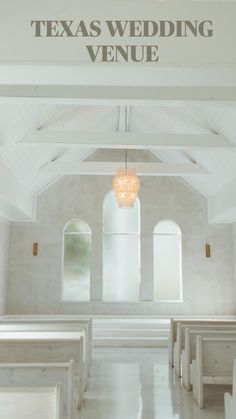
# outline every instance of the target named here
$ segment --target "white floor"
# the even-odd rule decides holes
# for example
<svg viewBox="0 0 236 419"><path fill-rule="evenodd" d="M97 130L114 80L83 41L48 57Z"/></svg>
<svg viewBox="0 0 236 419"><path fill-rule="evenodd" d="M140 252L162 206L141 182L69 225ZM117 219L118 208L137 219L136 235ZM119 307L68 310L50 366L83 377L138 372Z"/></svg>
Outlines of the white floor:
<svg viewBox="0 0 236 419"><path fill-rule="evenodd" d="M92 375L86 395L86 399L79 416L80 419L201 419L224 419L224 412L222 395L223 393L222 388L217 391L212 393L212 388L208 389L207 409L200 410L192 399L192 393L187 393L182 387L178 380L173 379L173 371L168 368L167 349L163 348L158 349L124 348L95 348L93 354L94 361L93 366Z"/></svg>

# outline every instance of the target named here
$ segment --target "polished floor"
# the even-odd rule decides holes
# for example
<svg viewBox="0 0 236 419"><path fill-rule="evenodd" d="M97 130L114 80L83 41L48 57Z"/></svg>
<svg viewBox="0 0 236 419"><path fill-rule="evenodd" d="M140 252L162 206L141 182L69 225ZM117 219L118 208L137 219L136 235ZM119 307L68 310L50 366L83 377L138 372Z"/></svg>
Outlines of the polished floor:
<svg viewBox="0 0 236 419"><path fill-rule="evenodd" d="M79 419L224 419L223 397L224 389L220 388L215 389L207 388L207 401L205 409L200 410L192 398L192 394L185 391L168 366L168 357L166 348L155 349L127 348L95 348L93 354L93 367L84 405L79 415Z"/></svg>

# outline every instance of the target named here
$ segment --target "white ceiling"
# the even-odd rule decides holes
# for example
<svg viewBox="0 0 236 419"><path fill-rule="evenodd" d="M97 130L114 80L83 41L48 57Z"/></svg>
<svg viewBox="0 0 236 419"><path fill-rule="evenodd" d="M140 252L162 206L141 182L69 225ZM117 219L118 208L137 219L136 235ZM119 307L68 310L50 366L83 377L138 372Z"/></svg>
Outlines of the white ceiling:
<svg viewBox="0 0 236 419"><path fill-rule="evenodd" d="M46 188L58 178L54 175L40 172L40 168L52 160L71 161L82 161L95 150L92 149L72 149L60 148L50 145L33 147L19 144L26 135L38 129L62 131L70 130L102 132L113 132L119 130L119 106L85 106L38 104L2 104L0 106L0 149L2 161L10 168L13 173L34 196ZM176 105L152 107L146 106L139 106L130 108L129 131L136 132L169 133L187 134L192 133L215 133L223 135L231 142L236 145L236 107L234 102L228 105L217 103L211 104L180 102ZM184 151L152 151L159 160L172 163L190 162L195 161L209 171L209 174L183 177L189 184L207 198L213 196L229 182L236 177L236 151L223 149L211 151L198 150Z"/></svg>

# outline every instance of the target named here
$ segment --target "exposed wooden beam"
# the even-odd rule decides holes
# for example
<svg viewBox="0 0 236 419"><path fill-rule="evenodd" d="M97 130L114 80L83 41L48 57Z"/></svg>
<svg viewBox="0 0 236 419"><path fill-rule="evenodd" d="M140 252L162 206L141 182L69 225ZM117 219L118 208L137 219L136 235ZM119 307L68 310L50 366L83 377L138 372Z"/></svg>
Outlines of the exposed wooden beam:
<svg viewBox="0 0 236 419"><path fill-rule="evenodd" d="M52 174L65 175L113 175L120 168L124 167L124 162L76 162L72 161L64 162L57 161L55 162L49 163L41 168L39 172ZM204 168L197 164L192 163L188 164L158 163L128 162L128 168L135 168L137 172L140 176L174 176L207 174L208 173Z"/></svg>
<svg viewBox="0 0 236 419"><path fill-rule="evenodd" d="M86 106L91 105L98 106L102 105L107 106L138 106L147 107L151 106L168 107L183 107L197 104L204 108L215 107L226 108L224 107L236 108L236 88L229 89L222 91L211 89L199 88L192 91L188 89L178 89L171 92L164 89L123 88L106 88L98 91L91 88L80 89L78 86L72 87L65 87L61 86L53 87L42 87L28 86L4 86L0 85L0 103L6 104L12 104L62 105L69 105Z"/></svg>
<svg viewBox="0 0 236 419"><path fill-rule="evenodd" d="M119 105L140 106L170 106L170 102L186 101L191 103L196 101L200 102L203 106L211 104L214 106L219 103L225 105L232 106L236 105L236 86L228 87L184 87L174 87L170 86L162 87L120 86L67 86L59 85L55 86L17 85L0 85L0 103L16 103L51 104L80 105L98 105L115 106Z"/></svg>
<svg viewBox="0 0 236 419"><path fill-rule="evenodd" d="M123 132L91 132L69 131L59 131L39 130L28 135L19 143L19 146L50 145L58 147L100 148L123 149L169 149L174 150L205 149L209 149L235 148L229 140L223 136L212 134L175 134L161 133Z"/></svg>
<svg viewBox="0 0 236 419"><path fill-rule="evenodd" d="M234 66L228 67L189 67L171 66L167 67L147 66L142 66L129 63L121 64L113 67L111 72L111 67L105 63L94 64L88 63L73 64L63 63L51 63L43 64L29 63L23 64L18 62L6 63L0 62L0 85L39 86L91 86L97 87L108 86L116 87L132 86L136 87L140 86L147 87L205 87L236 87L236 76Z"/></svg>
<svg viewBox="0 0 236 419"><path fill-rule="evenodd" d="M200 67L196 68L184 67L146 67L127 64L114 67L110 70L110 66L93 64L92 66L88 64L72 65L66 64L20 64L16 63L4 64L0 63L0 101L16 101L20 98L25 102L46 103L63 103L92 104L96 103L109 104L132 105L148 104L152 105L162 100L211 101L236 101L236 76L234 68L206 68Z"/></svg>

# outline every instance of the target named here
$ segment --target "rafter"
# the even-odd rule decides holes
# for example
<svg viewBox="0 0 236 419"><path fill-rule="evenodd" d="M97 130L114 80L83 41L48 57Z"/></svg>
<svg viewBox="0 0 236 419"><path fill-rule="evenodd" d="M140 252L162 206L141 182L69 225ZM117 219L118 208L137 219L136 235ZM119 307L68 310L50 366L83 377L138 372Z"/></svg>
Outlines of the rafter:
<svg viewBox="0 0 236 419"><path fill-rule="evenodd" d="M116 171L118 169L124 166L124 162L74 162L70 161L66 162L55 161L44 166L40 170L41 172L46 173L64 175L113 175ZM140 176L176 176L187 175L206 174L207 172L204 168L197 164L192 163L190 164L147 163L139 162L129 162L128 165L131 168L135 168L137 172Z"/></svg>
<svg viewBox="0 0 236 419"><path fill-rule="evenodd" d="M28 135L19 143L19 147L37 145L45 146L52 145L58 147L102 148L121 149L127 148L132 149L167 149L178 150L201 149L209 149L235 148L229 140L224 136L213 134L183 134L161 133L124 132L92 132L39 130Z"/></svg>

